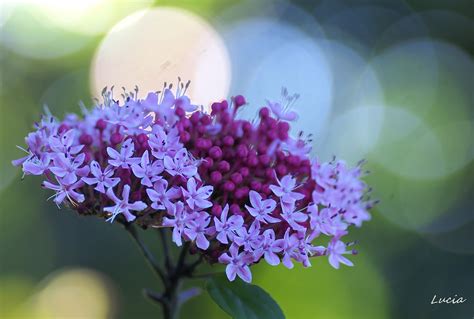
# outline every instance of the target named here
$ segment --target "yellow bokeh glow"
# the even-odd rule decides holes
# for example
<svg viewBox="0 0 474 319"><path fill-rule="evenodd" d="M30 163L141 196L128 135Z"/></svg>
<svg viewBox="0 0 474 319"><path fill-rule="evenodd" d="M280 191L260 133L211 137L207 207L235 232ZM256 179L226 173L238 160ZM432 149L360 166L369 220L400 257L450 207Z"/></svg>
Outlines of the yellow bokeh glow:
<svg viewBox="0 0 474 319"><path fill-rule="evenodd" d="M137 84L143 96L150 91L157 91L161 89L164 82L176 82L179 75L184 81L191 80L191 85L188 94L194 103L206 106L216 100L227 97L230 80L230 64L228 54L223 42L213 27L201 18L185 10L167 7L139 11L129 16L117 24L104 39L97 51L91 69L91 83L94 96L99 96L104 87L113 85L117 88L125 87L131 91Z"/></svg>

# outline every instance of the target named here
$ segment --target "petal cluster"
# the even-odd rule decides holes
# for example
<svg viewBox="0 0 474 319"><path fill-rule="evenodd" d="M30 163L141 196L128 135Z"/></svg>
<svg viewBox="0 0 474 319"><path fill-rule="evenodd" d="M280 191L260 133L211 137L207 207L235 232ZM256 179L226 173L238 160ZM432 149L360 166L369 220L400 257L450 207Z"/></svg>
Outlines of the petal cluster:
<svg viewBox="0 0 474 319"><path fill-rule="evenodd" d="M250 283L252 277L250 266L263 260L274 267L280 263L291 269L296 261L307 267L311 266L311 257L327 256L331 265L337 269L341 264L352 266L352 262L343 255L356 253L343 239L348 233L351 226L359 227L370 218L368 211L375 203L368 198L367 186L361 179L364 173L360 165L351 168L343 161L321 162L310 157L311 140L301 134L293 138L290 133L290 122L299 117L291 107L298 96L288 96L285 89L282 102L269 102L259 110L257 122L239 119L239 110L247 104L243 95L212 104L210 114L195 106L185 94L188 84L179 83L175 93L166 84L161 92L148 94L144 99L138 98L138 92L124 92L120 100L115 99L111 90L103 90L103 102L90 109L84 109L81 117L70 113L61 122L48 112L35 126L35 130L26 137L26 156L14 161L14 165L21 166L25 175L41 175L44 179L43 186L54 191L53 200L59 206L64 204L83 215L97 215L109 221L133 222L143 226L172 228L172 240L179 246L187 242L211 263L225 264L229 281L238 277Z"/></svg>

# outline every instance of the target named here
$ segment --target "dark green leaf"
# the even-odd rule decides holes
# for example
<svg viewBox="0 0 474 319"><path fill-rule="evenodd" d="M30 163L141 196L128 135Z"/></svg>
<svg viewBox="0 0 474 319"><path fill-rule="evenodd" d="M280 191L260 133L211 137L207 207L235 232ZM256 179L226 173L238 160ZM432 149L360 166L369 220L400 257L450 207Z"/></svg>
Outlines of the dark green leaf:
<svg viewBox="0 0 474 319"><path fill-rule="evenodd" d="M225 276L213 276L206 282L206 289L214 301L227 313L235 319L285 319L284 315L281 309L268 293L258 286L246 283L238 279L233 282L229 282Z"/></svg>

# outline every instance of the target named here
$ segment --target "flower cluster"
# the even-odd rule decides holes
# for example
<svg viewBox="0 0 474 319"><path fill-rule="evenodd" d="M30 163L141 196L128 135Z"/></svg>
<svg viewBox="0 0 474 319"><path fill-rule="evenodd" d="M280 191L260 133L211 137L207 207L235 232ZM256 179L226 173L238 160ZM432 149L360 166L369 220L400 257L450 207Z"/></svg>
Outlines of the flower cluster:
<svg viewBox="0 0 474 319"><path fill-rule="evenodd" d="M249 266L263 260L272 265L282 264L291 269L294 261L309 267L311 257L328 255L330 264L337 269L341 263L351 266L352 262L343 255L357 253L343 239L351 225L359 226L370 217L367 210L375 203L367 198L367 186L360 179L363 173L360 165L351 169L342 161L321 162L310 158L310 139L301 133L295 138L290 135L290 123L299 116L290 108L298 96L283 91L283 102L270 102L259 110L258 119L251 121L240 119L237 112L247 104L243 96L235 96L229 101L213 102L210 113L192 104L185 94L188 84L178 83L178 89L173 93L170 86L165 85L162 91L149 93L143 100L138 97L138 90L123 93L121 101L114 99L113 90L103 90L104 101L90 110L84 108L82 117L72 114L59 121L48 112L36 126L36 130L26 137L27 155L12 163L22 166L25 175L44 175L43 186L54 191L53 200L58 206L64 204L84 215L97 215L109 221L133 222L145 227L168 227L172 229L172 239L179 246L188 241L192 250L201 254L210 262L226 264L226 272L230 281L238 276L248 282L252 280Z"/></svg>

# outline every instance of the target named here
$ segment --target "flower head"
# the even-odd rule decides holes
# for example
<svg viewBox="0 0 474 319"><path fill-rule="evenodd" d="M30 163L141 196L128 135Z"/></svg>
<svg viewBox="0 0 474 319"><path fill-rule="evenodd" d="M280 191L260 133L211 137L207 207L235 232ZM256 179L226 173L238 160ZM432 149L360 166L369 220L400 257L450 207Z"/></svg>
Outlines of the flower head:
<svg viewBox="0 0 474 319"><path fill-rule="evenodd" d="M62 120L57 119L48 112L35 126L35 131L27 135L23 157L13 161L14 165L21 166L25 175L44 175L43 186L54 191L52 197L57 205L63 204L81 214L105 217L108 222L135 223L143 227L172 228L172 239L175 245L188 247L211 263L224 263L229 281L238 277L250 283L252 277L250 266L263 260L273 266L281 264L292 269L296 261L306 267L311 266L311 258L327 255L331 265L337 269L341 264L353 265L344 255L352 253L343 239L353 226L359 227L370 218L369 210L376 202L369 199L366 185L362 180L361 164L351 167L341 160L326 163L310 159L311 144L310 136L292 136L290 122L297 119L297 113L292 108L298 97L282 90L283 99L279 102L270 102L258 111L258 120L250 121L237 117L238 111L248 103L240 94L231 99L212 103L210 113L195 105L185 94L189 84L179 83L176 92L167 84L160 92L151 92L140 98L137 90L130 92L124 91L121 99L116 98L111 90L103 90L103 101L90 109L83 108L83 115L69 114ZM315 240L328 243L327 247L312 245Z"/></svg>

